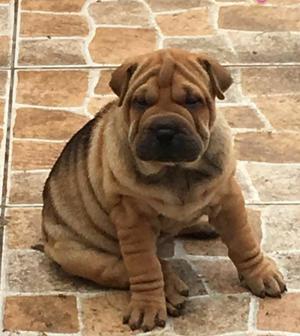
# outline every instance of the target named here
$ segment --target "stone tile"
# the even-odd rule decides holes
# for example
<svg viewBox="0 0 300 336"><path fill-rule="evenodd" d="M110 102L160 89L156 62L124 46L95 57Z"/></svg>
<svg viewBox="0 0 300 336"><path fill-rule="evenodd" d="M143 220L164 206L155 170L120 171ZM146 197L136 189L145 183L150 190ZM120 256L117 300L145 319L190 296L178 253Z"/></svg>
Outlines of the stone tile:
<svg viewBox="0 0 300 336"><path fill-rule="evenodd" d="M253 96L260 95L282 94L293 93L299 93L300 89L300 67L287 66L285 67L276 67L260 68L256 67L252 68L245 68L241 69L242 78L242 82L243 92L247 95Z"/></svg>
<svg viewBox="0 0 300 336"><path fill-rule="evenodd" d="M114 335L119 336L132 335L130 328L122 323L123 314L128 305L129 299L129 294L126 292L117 292L113 293L107 292L99 296L85 299L82 299L81 303L82 307L82 318L84 327L83 332L83 336L96 336L101 335L105 336Z"/></svg>
<svg viewBox="0 0 300 336"><path fill-rule="evenodd" d="M279 165L271 164L269 165L257 163L247 163L247 169L254 185L258 192L260 197L261 201L265 202L278 201L300 201L300 167L289 166L287 165Z"/></svg>
<svg viewBox="0 0 300 336"><path fill-rule="evenodd" d="M164 41L164 47L177 48L185 49L194 52L199 53L204 51L217 59L222 63L233 63L237 62L237 58L233 51L228 44L224 35L219 34L212 36L202 36L191 38L186 37L184 38L166 38Z"/></svg>
<svg viewBox="0 0 300 336"><path fill-rule="evenodd" d="M191 266L186 260L180 259L172 259L171 262L173 268L183 281L188 285L189 289L189 295L191 296L206 295L207 293L202 281L202 280Z"/></svg>
<svg viewBox="0 0 300 336"><path fill-rule="evenodd" d="M255 199L254 200L255 196L253 194L251 186L250 186L247 178L245 175L245 174L239 166L239 164L238 163L237 169L235 175L237 181L241 188L243 195L244 198L246 202L254 201L258 201Z"/></svg>
<svg viewBox="0 0 300 336"><path fill-rule="evenodd" d="M41 222L41 208L17 208L13 209L6 209L6 217L7 225L6 223L7 244L8 248L27 249L31 248L32 246L37 245L42 243Z"/></svg>
<svg viewBox="0 0 300 336"><path fill-rule="evenodd" d="M40 293L49 291L54 292L62 292L60 291L69 292L95 292L101 288L86 280L77 278L70 275L65 272L56 264L41 252L35 251L15 251L11 250L8 254L7 285L7 290L15 292L26 293L30 292L33 293Z"/></svg>
<svg viewBox="0 0 300 336"><path fill-rule="evenodd" d="M154 30L141 28L97 28L95 35L89 46L89 51L94 62L99 63L119 64L123 62L125 58L153 51L156 47L156 34ZM143 44L139 42L143 40Z"/></svg>
<svg viewBox="0 0 300 336"><path fill-rule="evenodd" d="M300 0L268 0L268 4L281 5L300 5Z"/></svg>
<svg viewBox="0 0 300 336"><path fill-rule="evenodd" d="M13 143L12 166L13 170L22 170L45 169L51 169L65 145L65 143L35 142L37 141L23 141L15 140Z"/></svg>
<svg viewBox="0 0 300 336"><path fill-rule="evenodd" d="M276 299L269 298L260 301L260 306L258 314L257 325L259 329L268 330L292 332L296 333L300 332L300 293L291 293L283 296L280 300Z"/></svg>
<svg viewBox="0 0 300 336"><path fill-rule="evenodd" d="M251 31L300 31L300 24L299 20L300 12L300 8L296 8L280 7L280 9L276 7L263 6L259 5L248 6L238 5L234 5L232 6L225 6L220 8L219 19L219 27L225 29L231 29Z"/></svg>
<svg viewBox="0 0 300 336"><path fill-rule="evenodd" d="M10 31L10 20L9 9L11 9L7 6L5 7L0 7L0 34L3 35L9 35Z"/></svg>
<svg viewBox="0 0 300 336"><path fill-rule="evenodd" d="M20 33L21 37L46 36L87 36L89 32L89 28L86 19L82 16L69 14L63 15L47 14L43 14L31 12L23 12L21 16L21 20Z"/></svg>
<svg viewBox="0 0 300 336"><path fill-rule="evenodd" d="M296 95L292 95L272 96L260 96L253 99L256 105L259 109L267 118L270 122L272 126L278 130L287 130L300 131L300 119L298 109L300 102L300 94Z"/></svg>
<svg viewBox="0 0 300 336"><path fill-rule="evenodd" d="M233 82L231 86L225 93L225 100L221 101L224 103L240 103L242 99L244 99L244 97L242 95L240 87L240 69L238 68L228 68L229 71L233 80Z"/></svg>
<svg viewBox="0 0 300 336"><path fill-rule="evenodd" d="M252 107L246 106L232 106L228 107L219 107L218 110L223 113L230 126L233 128L255 128L259 129L264 127L263 123L259 118L256 112Z"/></svg>
<svg viewBox="0 0 300 336"><path fill-rule="evenodd" d="M209 35L213 34L213 28L210 22L209 16L209 12L207 8L202 8L186 11L181 13L169 14L160 15L156 16L156 20L163 34L167 36L184 36L188 35L192 36L205 35Z"/></svg>
<svg viewBox="0 0 300 336"><path fill-rule="evenodd" d="M79 331L78 314L76 304L76 298L73 296L64 296L24 296L20 297L16 296L7 297L5 301L4 316L4 329L9 330L39 331L44 332L51 332L72 333Z"/></svg>
<svg viewBox="0 0 300 336"><path fill-rule="evenodd" d="M9 199L10 204L42 204L42 192L44 184L49 172L29 172L23 171L25 172L12 172L10 177L11 181L11 185Z"/></svg>
<svg viewBox="0 0 300 336"><path fill-rule="evenodd" d="M247 210L247 214L249 223L252 225L254 232L259 242L261 242L263 234L262 231L262 224L261 213L261 209L255 208L249 208L248 206Z"/></svg>
<svg viewBox="0 0 300 336"><path fill-rule="evenodd" d="M111 78L112 70L101 70L100 77L98 82L94 90L95 94L100 94L98 95L105 94L111 94L113 93L109 85L109 82Z"/></svg>
<svg viewBox="0 0 300 336"><path fill-rule="evenodd" d="M282 271L284 275L285 279L287 283L288 290L292 289L296 289L299 290L300 288L300 256L299 254L295 254L289 253L290 254L282 255L276 255L275 259L276 259L277 263Z"/></svg>
<svg viewBox="0 0 300 336"><path fill-rule="evenodd" d="M8 90L8 72L6 71L1 71L0 69L0 96L5 96Z"/></svg>
<svg viewBox="0 0 300 336"><path fill-rule="evenodd" d="M16 112L16 118L13 133L14 137L23 138L33 138L49 140L67 140L81 128L90 119L85 116L60 110L50 110L34 108L19 108Z"/></svg>
<svg viewBox="0 0 300 336"><path fill-rule="evenodd" d="M18 74L17 99L17 103L47 106L58 106L73 107L80 106L83 104L86 94L88 86L88 72L81 70L48 70L44 71L19 71Z"/></svg>
<svg viewBox="0 0 300 336"><path fill-rule="evenodd" d="M188 0L190 1L182 0L146 0L154 12L167 11L183 9L188 9L192 8L199 7L206 5L210 2L206 0Z"/></svg>
<svg viewBox="0 0 300 336"><path fill-rule="evenodd" d="M57 1L41 0L38 1L34 0L22 0L22 9L25 10L39 11L60 12L79 12L82 8L85 2L85 0L61 0Z"/></svg>
<svg viewBox="0 0 300 336"><path fill-rule="evenodd" d="M172 331L167 329L168 327L164 330L163 330L160 328L155 329L148 335L155 336L178 336ZM144 335L143 333L142 335Z"/></svg>
<svg viewBox="0 0 300 336"><path fill-rule="evenodd" d="M208 240L202 240L194 239L188 238L190 239L183 239L183 246L186 252L191 255L217 256L227 256L227 248L222 242L220 238Z"/></svg>
<svg viewBox="0 0 300 336"><path fill-rule="evenodd" d="M125 0L121 1L105 2L100 2L92 3L89 7L89 15L93 18L95 23L103 25L108 24L112 25L117 24L139 26L149 26L150 22L148 12L146 8L143 4L138 1L130 0Z"/></svg>
<svg viewBox="0 0 300 336"><path fill-rule="evenodd" d="M21 65L75 65L86 64L85 59L83 53L84 46L84 42L80 40L74 40L62 39L58 40L48 39L43 40L21 40L19 44L19 53L18 64Z"/></svg>
<svg viewBox="0 0 300 336"><path fill-rule="evenodd" d="M294 145L300 141L300 133L263 133L249 132L235 135L235 149L238 155L238 160L263 162L280 163L300 163L300 148Z"/></svg>
<svg viewBox="0 0 300 336"><path fill-rule="evenodd" d="M5 111L5 103L6 103L4 99L0 99L0 128L3 124Z"/></svg>
<svg viewBox="0 0 300 336"><path fill-rule="evenodd" d="M189 301L187 304L184 315L173 320L174 328L176 333L187 336L207 336L236 331L247 331L247 326L249 307L249 297L243 296L236 296L230 295L226 296L220 295L215 295L213 296L200 298Z"/></svg>
<svg viewBox="0 0 300 336"><path fill-rule="evenodd" d="M247 290L241 286L236 268L230 260L203 259L203 260L192 261L201 276L203 281L206 283L207 287L214 292L225 294L232 294L237 293L246 292Z"/></svg>
<svg viewBox="0 0 300 336"><path fill-rule="evenodd" d="M3 138L3 130L4 129L0 128L0 145L3 146L2 142ZM1 167L3 165L1 161L1 165L0 167L3 168ZM2 178L2 176L0 175L1 180ZM1 174L2 174L2 170L0 173Z"/></svg>
<svg viewBox="0 0 300 336"><path fill-rule="evenodd" d="M237 32L229 32L229 36L232 42L233 47L237 53L239 63L277 63L299 62L300 56L300 47L299 34L290 32L274 33L273 32L269 33Z"/></svg>
<svg viewBox="0 0 300 336"><path fill-rule="evenodd" d="M191 255L212 256L227 256L228 252L227 248L222 242L220 238L215 239L203 240L188 238L190 239L182 239L183 245L186 252ZM261 225L261 211L256 209L251 208L247 208L247 213L249 222L252 225L260 242L262 236Z"/></svg>
<svg viewBox="0 0 300 336"><path fill-rule="evenodd" d="M117 96L106 96L102 97L92 97L89 99L88 108L88 112L94 115L98 113L102 107L103 107L109 102L113 100Z"/></svg>
<svg viewBox="0 0 300 336"><path fill-rule="evenodd" d="M292 249L296 249L300 250L300 243L299 239L300 233L300 207L295 205L275 205L273 206L269 206L264 210L263 215L265 226L264 249L268 252L285 251L287 252Z"/></svg>
<svg viewBox="0 0 300 336"><path fill-rule="evenodd" d="M5 67L9 66L10 62L10 37L6 36L0 36L0 67Z"/></svg>

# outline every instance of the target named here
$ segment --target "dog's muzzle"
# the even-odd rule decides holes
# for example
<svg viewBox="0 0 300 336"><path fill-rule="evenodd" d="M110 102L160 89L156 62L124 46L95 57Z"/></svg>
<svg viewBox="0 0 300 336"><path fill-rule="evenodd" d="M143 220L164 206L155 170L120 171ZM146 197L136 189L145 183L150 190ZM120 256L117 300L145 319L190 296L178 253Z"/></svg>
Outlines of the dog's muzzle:
<svg viewBox="0 0 300 336"><path fill-rule="evenodd" d="M138 138L136 144L136 153L139 159L146 161L173 162L191 162L197 159L201 151L202 146L200 140L189 127L180 123L176 120L166 120L162 119L160 120L156 120L142 130L141 134Z"/></svg>

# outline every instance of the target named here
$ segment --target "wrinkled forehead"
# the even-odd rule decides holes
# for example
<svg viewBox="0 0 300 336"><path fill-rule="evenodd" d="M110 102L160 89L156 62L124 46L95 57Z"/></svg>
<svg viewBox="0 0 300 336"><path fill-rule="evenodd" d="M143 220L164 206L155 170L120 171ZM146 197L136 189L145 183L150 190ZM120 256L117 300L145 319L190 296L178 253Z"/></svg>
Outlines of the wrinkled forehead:
<svg viewBox="0 0 300 336"><path fill-rule="evenodd" d="M186 89L191 88L200 90L203 94L207 93L209 82L209 77L206 71L202 67L197 60L192 57L184 56L177 57L169 53L159 53L150 56L141 61L131 80L132 91L136 91L137 89L142 87L145 91L150 85L151 87L155 86L157 91L167 88L177 91L181 89Z"/></svg>

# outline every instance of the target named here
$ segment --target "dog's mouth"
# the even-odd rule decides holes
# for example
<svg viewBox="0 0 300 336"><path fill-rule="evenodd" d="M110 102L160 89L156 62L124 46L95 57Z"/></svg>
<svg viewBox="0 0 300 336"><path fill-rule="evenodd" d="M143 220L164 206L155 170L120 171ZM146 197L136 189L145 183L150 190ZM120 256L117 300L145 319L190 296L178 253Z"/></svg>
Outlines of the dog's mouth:
<svg viewBox="0 0 300 336"><path fill-rule="evenodd" d="M188 128L173 121L166 122L162 120L163 121L154 122L147 127L143 129L136 142L136 154L139 159L144 161L169 162L173 163L186 162L193 162L198 158L202 151L203 146L199 137L192 131Z"/></svg>

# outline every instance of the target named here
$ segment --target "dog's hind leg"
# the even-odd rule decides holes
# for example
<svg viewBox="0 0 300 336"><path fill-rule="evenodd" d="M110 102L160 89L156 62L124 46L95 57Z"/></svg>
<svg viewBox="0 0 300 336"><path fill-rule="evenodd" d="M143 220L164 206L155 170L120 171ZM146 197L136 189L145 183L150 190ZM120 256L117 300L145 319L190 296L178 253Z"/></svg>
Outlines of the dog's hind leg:
<svg viewBox="0 0 300 336"><path fill-rule="evenodd" d="M170 316L177 316L181 315L183 307L188 295L189 290L188 287L181 279L173 269L169 261L160 258L160 261L164 278L165 288L165 292L167 304L167 311Z"/></svg>
<svg viewBox="0 0 300 336"><path fill-rule="evenodd" d="M129 288L129 280L125 266L121 258L86 246L76 241L59 241L52 244L48 243L45 244L45 253L62 267L67 272L73 275L91 280L101 286L113 288L125 289Z"/></svg>

